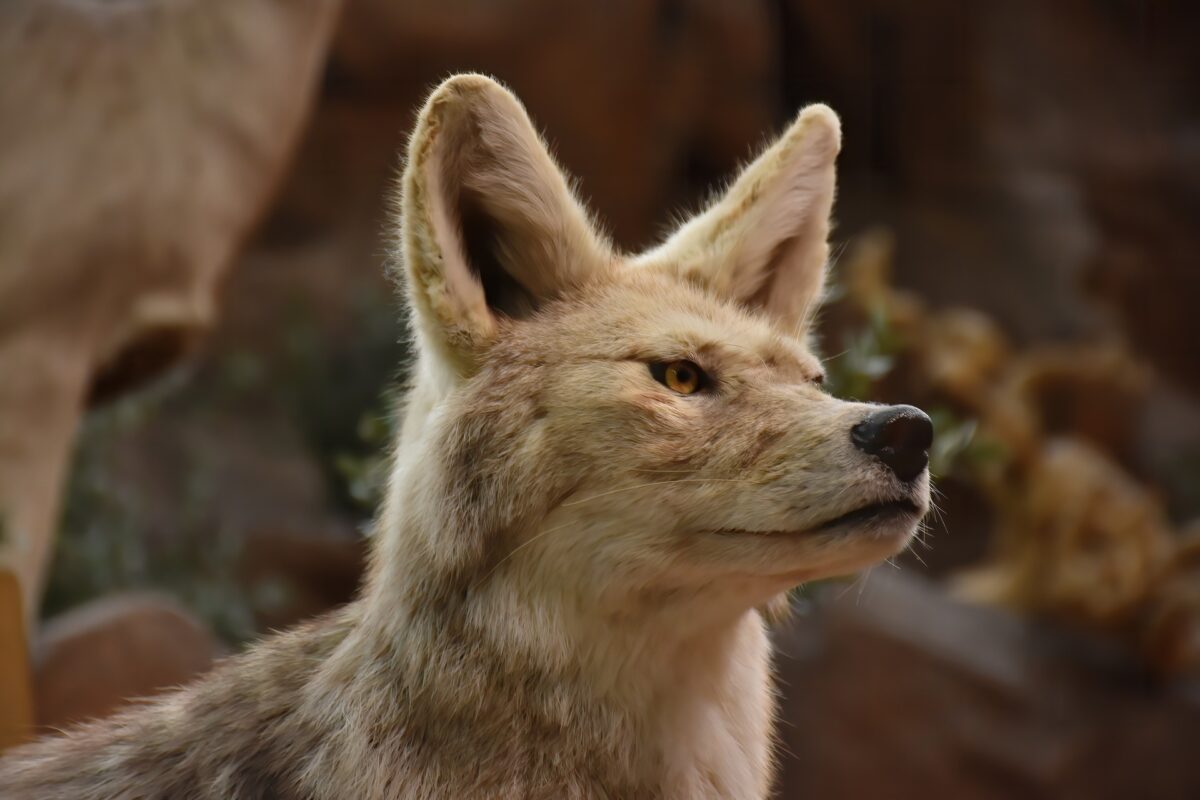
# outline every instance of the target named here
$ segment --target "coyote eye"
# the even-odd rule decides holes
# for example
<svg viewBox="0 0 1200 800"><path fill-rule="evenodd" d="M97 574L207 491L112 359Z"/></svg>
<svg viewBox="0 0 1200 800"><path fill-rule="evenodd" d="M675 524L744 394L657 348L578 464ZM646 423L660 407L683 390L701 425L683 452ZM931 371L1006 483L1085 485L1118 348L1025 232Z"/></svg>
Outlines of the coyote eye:
<svg viewBox="0 0 1200 800"><path fill-rule="evenodd" d="M704 387L708 381L708 377L698 365L690 361L684 360L678 360L669 362L655 362L650 365L650 370L653 377L659 382L676 393L683 395L690 395Z"/></svg>

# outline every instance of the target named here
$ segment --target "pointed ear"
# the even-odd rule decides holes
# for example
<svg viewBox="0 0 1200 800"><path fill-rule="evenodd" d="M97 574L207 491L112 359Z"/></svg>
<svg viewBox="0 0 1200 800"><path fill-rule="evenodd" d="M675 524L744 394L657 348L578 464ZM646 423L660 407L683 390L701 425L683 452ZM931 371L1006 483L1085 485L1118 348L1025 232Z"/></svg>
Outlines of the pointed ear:
<svg viewBox="0 0 1200 800"><path fill-rule="evenodd" d="M805 325L820 303L828 257L828 239L835 188L835 160L840 147L840 123L832 110L822 104L805 107L787 131L743 171L723 197L679 229L664 244L637 258L647 268L663 270L706 287L721 296L766 312L791 330Z"/></svg>
<svg viewBox="0 0 1200 800"><path fill-rule="evenodd" d="M410 141L400 203L400 246L414 322L425 343L438 349L465 375L473 370L478 353L494 338L503 319L527 317L545 303L611 268L612 256L544 145L519 101L495 81L480 75L456 75L435 89L421 112Z"/></svg>

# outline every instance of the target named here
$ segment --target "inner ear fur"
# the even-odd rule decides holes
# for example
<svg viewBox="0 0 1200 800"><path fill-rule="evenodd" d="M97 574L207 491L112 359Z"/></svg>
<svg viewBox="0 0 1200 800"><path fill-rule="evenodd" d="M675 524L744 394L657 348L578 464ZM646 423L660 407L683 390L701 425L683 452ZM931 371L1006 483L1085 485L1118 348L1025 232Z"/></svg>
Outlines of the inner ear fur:
<svg viewBox="0 0 1200 800"><path fill-rule="evenodd" d="M460 75L447 80L433 92L420 115L410 143L402 191L401 245L410 299L418 327L462 358L491 338L503 318L523 318L535 312L543 303L589 281L612 265L611 250L596 230L517 99L495 81L481 75Z"/></svg>

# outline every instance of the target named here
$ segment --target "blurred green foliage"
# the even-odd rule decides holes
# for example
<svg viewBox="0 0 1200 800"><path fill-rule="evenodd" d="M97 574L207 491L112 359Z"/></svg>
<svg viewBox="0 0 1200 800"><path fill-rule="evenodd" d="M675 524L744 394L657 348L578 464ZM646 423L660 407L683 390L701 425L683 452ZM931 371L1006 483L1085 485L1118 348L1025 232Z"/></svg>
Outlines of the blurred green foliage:
<svg viewBox="0 0 1200 800"><path fill-rule="evenodd" d="M47 617L95 597L122 590L159 589L174 596L228 642L241 642L255 635L254 610L258 603L270 600L271 587L262 587L262 597L256 597L235 581L239 541L220 525L208 466L198 461L189 466L178 495L183 498L173 517L175 529L154 535L144 513L147 489L114 479L109 456L122 440L155 416L169 387L160 387L88 415L77 441L77 452L67 488L55 554L41 611Z"/></svg>
<svg viewBox="0 0 1200 800"><path fill-rule="evenodd" d="M867 324L860 330L848 334L842 352L826 360L826 375L825 386L830 393L841 398L868 401L874 398L876 385L891 372L904 345L902 339L895 331L883 309L875 309L868 316Z"/></svg>
<svg viewBox="0 0 1200 800"><path fill-rule="evenodd" d="M355 337L336 346L321 332L313 309L300 302L292 303L278 340L226 351L189 379L178 373L147 390L87 415L79 435L42 611L46 617L105 594L128 589L157 589L170 593L230 643L237 644L256 636L255 613L287 602L284 586L268 581L247 587L238 581L241 536L223 525L214 477L220 467L201 452L188 453L186 464L163 469L159 486L140 486L116 471L119 448L157 420L283 414L299 433L312 461L320 469L335 507L355 522L370 518L381 481L374 477L375 466L382 462L390 421L376 409L384 407L407 353L392 297L376 294L355 302ZM178 499L170 531L156 530L147 510L164 501L150 491Z"/></svg>
<svg viewBox="0 0 1200 800"><path fill-rule="evenodd" d="M360 417L357 428L358 440L354 448L343 450L336 455L333 464L342 480L348 495L365 513L372 513L382 501L387 479L387 468L396 426L394 414L387 411L393 403L385 403L384 408L366 411Z"/></svg>
<svg viewBox="0 0 1200 800"><path fill-rule="evenodd" d="M395 388L409 354L401 320L390 296L371 295L358 298L356 318L361 322L352 346L333 351L303 309L294 309L285 342L280 373L281 395L324 476L332 498L342 511L361 519L372 516L380 495L381 471L391 433Z"/></svg>

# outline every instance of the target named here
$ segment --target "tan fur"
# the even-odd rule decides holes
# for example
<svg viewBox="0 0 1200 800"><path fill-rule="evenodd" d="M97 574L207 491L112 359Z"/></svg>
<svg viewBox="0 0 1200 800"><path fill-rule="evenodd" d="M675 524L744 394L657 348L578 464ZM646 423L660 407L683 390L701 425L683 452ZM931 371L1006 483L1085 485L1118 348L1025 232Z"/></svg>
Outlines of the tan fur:
<svg viewBox="0 0 1200 800"><path fill-rule="evenodd" d="M812 528L869 503L905 497L923 510L929 497L926 477L907 487L852 446L848 432L872 407L828 397L813 383L821 368L804 341L823 275L839 128L831 111L812 107L735 183L728 196L658 249L633 259L614 252L594 230L515 98L486 77L453 77L433 93L413 134L400 204L399 247L419 352L368 584L360 601L329 619L264 642L193 686L154 704L25 749L0 767L0 794L28 797L579 798L763 798L771 783L773 706L767 637L758 608L804 580L860 569L904 547L918 518L816 533ZM690 358L713 376L712 390L681 396L653 380L648 363Z"/></svg>

